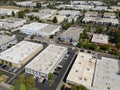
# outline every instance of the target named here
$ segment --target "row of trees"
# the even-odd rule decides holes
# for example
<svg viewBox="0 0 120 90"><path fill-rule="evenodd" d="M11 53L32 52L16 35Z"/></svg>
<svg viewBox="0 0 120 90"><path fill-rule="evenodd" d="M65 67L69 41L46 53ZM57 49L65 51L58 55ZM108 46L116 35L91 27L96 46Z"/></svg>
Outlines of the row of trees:
<svg viewBox="0 0 120 90"><path fill-rule="evenodd" d="M85 86L81 85L77 86L79 85L71 84L71 88L70 89L66 89L65 85L64 84L61 88L61 90L88 90Z"/></svg>
<svg viewBox="0 0 120 90"><path fill-rule="evenodd" d="M18 79L15 79L12 83L13 87L14 86L13 90L35 90L35 84L33 76L28 77L30 78L25 79L24 75L22 74L18 76Z"/></svg>

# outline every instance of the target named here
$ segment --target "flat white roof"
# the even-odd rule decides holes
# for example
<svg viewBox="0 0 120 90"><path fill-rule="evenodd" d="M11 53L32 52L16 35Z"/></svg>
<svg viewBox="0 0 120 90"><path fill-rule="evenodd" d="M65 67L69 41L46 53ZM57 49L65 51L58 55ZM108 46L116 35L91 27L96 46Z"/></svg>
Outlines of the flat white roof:
<svg viewBox="0 0 120 90"><path fill-rule="evenodd" d="M23 1L21 2L16 2L17 5L26 6L36 6L36 2L30 1Z"/></svg>
<svg viewBox="0 0 120 90"><path fill-rule="evenodd" d="M96 11L89 11L85 13L85 16L98 16L98 12Z"/></svg>
<svg viewBox="0 0 120 90"><path fill-rule="evenodd" d="M51 16L57 12L57 10L55 9L41 9L43 10L39 10L39 12L32 12L25 14L29 16L31 15L36 16L43 20L47 19Z"/></svg>
<svg viewBox="0 0 120 90"><path fill-rule="evenodd" d="M39 72L46 74L49 74L53 67L58 63L61 58L65 53L67 49L66 47L59 46L50 44L50 45L37 56L25 67Z"/></svg>
<svg viewBox="0 0 120 90"><path fill-rule="evenodd" d="M99 22L104 23L110 23L115 24L119 24L119 20L118 19L110 18L104 18L92 17L85 17L83 20L83 21L88 22L93 21L97 23Z"/></svg>
<svg viewBox="0 0 120 90"><path fill-rule="evenodd" d="M60 15L68 15L75 16L80 15L80 11L70 10L62 10L57 13Z"/></svg>
<svg viewBox="0 0 120 90"><path fill-rule="evenodd" d="M14 46L13 46L5 51L1 52L0 55L0 59L8 62L19 64L19 62L21 62L31 54L36 51L39 47L43 47L41 46L43 45L35 43L27 41L21 41L21 42L17 44Z"/></svg>
<svg viewBox="0 0 120 90"><path fill-rule="evenodd" d="M107 35L99 34L93 34L92 41L93 42L97 43L108 44L108 36Z"/></svg>
<svg viewBox="0 0 120 90"><path fill-rule="evenodd" d="M66 38L70 39L73 38L71 39L78 40L79 38L81 33L82 33L84 29L79 27L70 27L69 29L62 33L63 34L59 37L64 38L68 39Z"/></svg>
<svg viewBox="0 0 120 90"><path fill-rule="evenodd" d="M116 14L112 12L104 12L104 17L112 17L116 18Z"/></svg>
<svg viewBox="0 0 120 90"><path fill-rule="evenodd" d="M68 75L67 79L67 83L75 84L80 85L81 84L85 86L91 86L94 72L95 65L96 59L92 56L94 55L82 52L79 52L77 57Z"/></svg>
<svg viewBox="0 0 120 90"><path fill-rule="evenodd" d="M120 75L116 74L120 71L120 61L118 60L113 59L104 57L103 57L99 60L97 60L96 69L94 81L93 88L94 86L95 90L119 90L120 88ZM109 86L110 89L108 89Z"/></svg>
<svg viewBox="0 0 120 90"><path fill-rule="evenodd" d="M43 28L49 25L50 24L40 23L35 22L25 25L19 29L25 29L27 32L27 30L30 31L38 31Z"/></svg>
<svg viewBox="0 0 120 90"><path fill-rule="evenodd" d="M12 11L14 11L14 13L16 13L20 11L21 10L14 9L10 9L0 8L0 14L3 14L12 15Z"/></svg>
<svg viewBox="0 0 120 90"><path fill-rule="evenodd" d="M16 38L15 37L15 36L2 35L0 35L0 46Z"/></svg>
<svg viewBox="0 0 120 90"><path fill-rule="evenodd" d="M54 25L50 24L42 23L33 22L33 23L26 25L25 25L19 29L22 31L27 32L32 32L34 35L34 31L35 33L44 34L45 33L49 35L50 34L58 28L60 28L60 26L58 25Z"/></svg>

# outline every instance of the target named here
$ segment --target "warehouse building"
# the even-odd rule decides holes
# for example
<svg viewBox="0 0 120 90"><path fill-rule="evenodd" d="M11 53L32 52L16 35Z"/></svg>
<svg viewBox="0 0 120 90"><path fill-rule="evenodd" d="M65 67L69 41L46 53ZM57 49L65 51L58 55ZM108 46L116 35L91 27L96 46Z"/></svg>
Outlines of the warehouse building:
<svg viewBox="0 0 120 90"><path fill-rule="evenodd" d="M36 6L36 2L32 1L24 1L20 2L16 2L16 5L26 7L35 7Z"/></svg>
<svg viewBox="0 0 120 90"><path fill-rule="evenodd" d="M14 29L19 27L25 24L26 22L26 20L25 19L13 18L6 18L4 19L0 19L0 29L7 29L5 30L10 29Z"/></svg>
<svg viewBox="0 0 120 90"><path fill-rule="evenodd" d="M13 46L5 51L1 52L0 55L0 62L2 62L4 64L9 65L13 67L19 68L25 64L27 62L39 52L43 49L43 45L31 42L25 41L23 41L19 43L14 46Z"/></svg>
<svg viewBox="0 0 120 90"><path fill-rule="evenodd" d="M11 36L5 35L0 35L0 49L3 50L8 49L6 48L17 43L17 39L16 39L15 35Z"/></svg>
<svg viewBox="0 0 120 90"><path fill-rule="evenodd" d="M116 14L112 12L104 12L104 16L102 17L107 18L112 18L112 19L116 18Z"/></svg>
<svg viewBox="0 0 120 90"><path fill-rule="evenodd" d="M54 18L55 16L57 19L57 23L59 24L63 22L66 18L66 16L58 15L52 15L54 16L50 16L47 20L48 20L52 21Z"/></svg>
<svg viewBox="0 0 120 90"><path fill-rule="evenodd" d="M62 10L57 13L57 14L62 16L66 16L66 19L64 20L66 20L70 23L71 23L73 19L75 23L76 22L78 17L82 15L80 11L70 10Z"/></svg>
<svg viewBox="0 0 120 90"><path fill-rule="evenodd" d="M74 16L81 15L80 11L70 10L62 10L57 13L60 15L68 16L69 15Z"/></svg>
<svg viewBox="0 0 120 90"><path fill-rule="evenodd" d="M89 11L85 13L85 17L97 17L98 16L98 12L94 11Z"/></svg>
<svg viewBox="0 0 120 90"><path fill-rule="evenodd" d="M61 61L66 53L67 53L67 48L65 47L54 45L51 44L37 56L25 67L25 72L33 75L36 77L40 77L38 78L43 77L46 79L48 79L48 77L49 73L53 73L54 71L54 70Z"/></svg>
<svg viewBox="0 0 120 90"><path fill-rule="evenodd" d="M96 43L103 44L108 44L108 36L107 35L99 34L93 34L92 40L91 41Z"/></svg>
<svg viewBox="0 0 120 90"><path fill-rule="evenodd" d="M44 37L49 37L49 36L54 34L58 31L60 30L61 26L57 25L48 24L42 23L33 22L33 23L26 25L20 28L20 32L30 35L36 35Z"/></svg>
<svg viewBox="0 0 120 90"><path fill-rule="evenodd" d="M66 83L67 82L69 84L83 85L87 87L91 87L92 85L93 76L95 67L96 59L96 57L91 54L82 52L79 52L77 57L67 77Z"/></svg>
<svg viewBox="0 0 120 90"><path fill-rule="evenodd" d="M97 60L96 66L96 70L94 80L93 86L95 89L96 90L119 90L120 88L120 84L119 86L120 80L120 68L119 64L120 66L120 61L115 59L105 57L101 57L103 58Z"/></svg>
<svg viewBox="0 0 120 90"><path fill-rule="evenodd" d="M0 8L0 16L11 15L12 15L12 12L16 13L15 14L21 10L14 9L10 9Z"/></svg>
<svg viewBox="0 0 120 90"><path fill-rule="evenodd" d="M59 38L60 40L66 43L70 43L74 45L75 47L77 45L81 32L82 34L84 29L79 27L80 28L76 27L70 27L69 29L62 33L62 34Z"/></svg>
<svg viewBox="0 0 120 90"><path fill-rule="evenodd" d="M95 23L93 24L98 23L104 25L111 25L116 26L114 25L119 25L119 21L116 17L115 13L113 13L105 12L104 14L100 13L98 15L98 12L92 12L88 11L90 12L86 12L84 19L83 17L83 22L88 23Z"/></svg>
<svg viewBox="0 0 120 90"><path fill-rule="evenodd" d="M39 12L31 12L26 14L26 16L31 16L32 15L36 17L39 17L40 20L46 20L50 17L56 14L57 10L53 9L41 9L43 10L39 10Z"/></svg>

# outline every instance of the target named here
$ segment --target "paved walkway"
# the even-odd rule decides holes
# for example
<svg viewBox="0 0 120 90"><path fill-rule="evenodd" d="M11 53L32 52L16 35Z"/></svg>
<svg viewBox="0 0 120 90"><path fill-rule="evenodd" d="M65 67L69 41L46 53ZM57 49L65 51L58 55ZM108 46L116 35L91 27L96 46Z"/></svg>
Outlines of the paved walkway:
<svg viewBox="0 0 120 90"><path fill-rule="evenodd" d="M10 90L10 88L11 86L3 82L1 83L0 84L0 90Z"/></svg>

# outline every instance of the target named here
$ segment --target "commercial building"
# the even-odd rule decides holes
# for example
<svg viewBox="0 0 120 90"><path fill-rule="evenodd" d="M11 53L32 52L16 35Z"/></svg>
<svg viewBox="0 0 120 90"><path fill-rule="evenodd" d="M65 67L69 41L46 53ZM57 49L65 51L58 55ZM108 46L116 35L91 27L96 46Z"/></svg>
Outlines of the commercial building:
<svg viewBox="0 0 120 90"><path fill-rule="evenodd" d="M96 70L94 80L93 86L95 89L96 90L119 90L120 86L119 84L120 82L120 68L119 64L120 66L120 61L115 59L103 57L101 59L97 60L96 66Z"/></svg>
<svg viewBox="0 0 120 90"><path fill-rule="evenodd" d="M35 7L36 6L36 2L32 1L24 1L20 2L16 2L16 5L26 7Z"/></svg>
<svg viewBox="0 0 120 90"><path fill-rule="evenodd" d="M69 15L74 16L81 15L80 11L70 10L62 10L60 11L56 14L67 16Z"/></svg>
<svg viewBox="0 0 120 90"><path fill-rule="evenodd" d="M46 79L48 79L48 77L49 73L53 73L54 71L54 70L61 61L66 53L67 53L67 48L65 47L54 45L51 44L37 56L27 65L26 64L25 71L27 73L32 74L36 77L40 77L38 78L43 77Z"/></svg>
<svg viewBox="0 0 120 90"><path fill-rule="evenodd" d="M103 17L106 18L114 18L112 19L116 18L116 14L112 12L105 12Z"/></svg>
<svg viewBox="0 0 120 90"><path fill-rule="evenodd" d="M27 13L26 16L31 16L32 15L38 17L39 17L40 20L46 20L53 15L56 14L57 10L53 9L43 9L38 12L35 12Z"/></svg>
<svg viewBox="0 0 120 90"><path fill-rule="evenodd" d="M14 29L23 25L27 22L26 21L25 19L13 18L7 18L3 19L0 19L0 29L7 29L5 30L10 29Z"/></svg>
<svg viewBox="0 0 120 90"><path fill-rule="evenodd" d="M66 19L69 23L72 22L73 19L75 23L76 22L78 17L82 15L80 11L70 10L60 10L62 11L58 11L57 14L62 16L66 16Z"/></svg>
<svg viewBox="0 0 120 90"><path fill-rule="evenodd" d="M85 17L97 17L98 16L98 12L94 11L89 11L85 13Z"/></svg>
<svg viewBox="0 0 120 90"><path fill-rule="evenodd" d="M88 23L95 23L93 24L97 23L105 25L111 25L116 26L114 25L119 25L119 21L120 20L116 19L115 13L111 13L105 12L104 14L100 13L98 15L97 11L96 13L91 12L87 12L85 15L84 20L83 18L83 22Z"/></svg>
<svg viewBox="0 0 120 90"><path fill-rule="evenodd" d="M110 9L111 7L112 11L116 11L120 10L120 6L111 6Z"/></svg>
<svg viewBox="0 0 120 90"><path fill-rule="evenodd" d="M104 3L100 1L71 1L71 4L76 5L93 5L100 6L104 5Z"/></svg>
<svg viewBox="0 0 120 90"><path fill-rule="evenodd" d="M66 43L72 43L75 47L77 45L80 35L83 31L85 29L78 27L70 27L69 29L62 33L63 34L59 36L61 37L59 37L61 41L64 41Z"/></svg>
<svg viewBox="0 0 120 90"><path fill-rule="evenodd" d="M60 30L61 26L57 25L48 24L42 23L33 22L33 23L26 25L20 28L20 32L30 35L36 35L44 37L49 37L49 36L54 34L58 31Z"/></svg>
<svg viewBox="0 0 120 90"><path fill-rule="evenodd" d="M16 13L15 14L21 10L14 9L10 9L0 8L0 16L11 15L12 15L12 12Z"/></svg>
<svg viewBox="0 0 120 90"><path fill-rule="evenodd" d="M25 64L27 62L33 57L40 51L43 49L43 45L31 42L25 41L23 41L19 43L14 46L13 46L5 51L1 52L0 55L0 62L2 62L4 64L9 65L13 67L19 68Z"/></svg>
<svg viewBox="0 0 120 90"><path fill-rule="evenodd" d="M54 17L56 17L58 22L56 23L62 23L66 18L66 16L58 15L54 15L52 16L51 16L47 19L51 21L52 21Z"/></svg>
<svg viewBox="0 0 120 90"><path fill-rule="evenodd" d="M93 77L95 66L96 60L96 56L93 55L88 53L83 52L79 52L77 57L76 58L76 59L67 77L66 83L67 82L69 84L83 85L87 87L91 87L92 85Z"/></svg>
<svg viewBox="0 0 120 90"><path fill-rule="evenodd" d="M17 40L14 34L14 36L2 35L0 35L0 49L3 50L8 49L6 48L17 43Z"/></svg>
<svg viewBox="0 0 120 90"><path fill-rule="evenodd" d="M107 35L99 34L93 34L93 36L91 42L93 42L101 44L108 44L108 36Z"/></svg>

